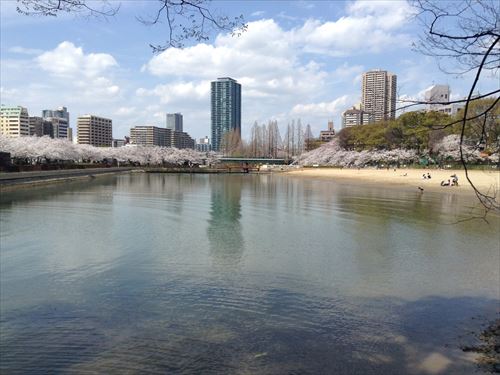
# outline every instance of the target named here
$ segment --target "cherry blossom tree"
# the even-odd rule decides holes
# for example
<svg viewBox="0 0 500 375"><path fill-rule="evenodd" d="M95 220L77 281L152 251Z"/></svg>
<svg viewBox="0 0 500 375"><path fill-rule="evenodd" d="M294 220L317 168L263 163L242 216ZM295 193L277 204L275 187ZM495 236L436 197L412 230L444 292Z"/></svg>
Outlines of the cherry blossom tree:
<svg viewBox="0 0 500 375"><path fill-rule="evenodd" d="M24 159L27 163L36 164L45 161L99 162L114 159L120 162L128 162L143 165L200 165L206 160L212 164L217 164L217 156L213 153L203 153L190 149L182 149L159 147L126 146L117 148L104 148L87 145L76 145L64 139L52 139L47 136L41 137L26 137L12 138L0 134L0 151L7 152L15 158Z"/></svg>

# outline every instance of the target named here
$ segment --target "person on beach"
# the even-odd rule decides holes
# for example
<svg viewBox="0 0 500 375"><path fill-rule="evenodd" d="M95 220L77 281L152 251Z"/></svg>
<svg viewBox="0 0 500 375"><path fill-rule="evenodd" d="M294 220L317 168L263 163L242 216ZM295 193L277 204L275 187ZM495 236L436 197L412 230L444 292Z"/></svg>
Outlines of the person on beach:
<svg viewBox="0 0 500 375"><path fill-rule="evenodd" d="M443 181L445 180L441 181L441 186L450 186L450 180L449 178L447 182Z"/></svg>
<svg viewBox="0 0 500 375"><path fill-rule="evenodd" d="M431 179L431 177L430 173L427 173L427 179Z"/></svg>
<svg viewBox="0 0 500 375"><path fill-rule="evenodd" d="M422 179L427 179L427 177L425 173L422 175Z"/></svg>
<svg viewBox="0 0 500 375"><path fill-rule="evenodd" d="M449 177L452 177L452 186L458 186L458 176L455 174Z"/></svg>

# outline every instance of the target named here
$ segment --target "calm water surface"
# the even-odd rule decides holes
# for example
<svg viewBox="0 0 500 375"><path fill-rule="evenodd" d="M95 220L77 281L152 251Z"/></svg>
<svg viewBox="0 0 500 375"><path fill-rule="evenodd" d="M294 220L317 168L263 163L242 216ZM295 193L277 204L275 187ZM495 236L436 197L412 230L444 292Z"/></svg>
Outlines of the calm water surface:
<svg viewBox="0 0 500 375"><path fill-rule="evenodd" d="M491 216L489 225L479 220L456 222L469 217L474 199L457 195L350 186L329 181L267 175L190 175L138 174L97 178L92 181L2 195L0 223L0 371L5 374L54 373L331 374L460 374L481 373L467 356L458 347L475 341L471 332L479 332L487 321L498 317L500 294L500 218Z"/></svg>

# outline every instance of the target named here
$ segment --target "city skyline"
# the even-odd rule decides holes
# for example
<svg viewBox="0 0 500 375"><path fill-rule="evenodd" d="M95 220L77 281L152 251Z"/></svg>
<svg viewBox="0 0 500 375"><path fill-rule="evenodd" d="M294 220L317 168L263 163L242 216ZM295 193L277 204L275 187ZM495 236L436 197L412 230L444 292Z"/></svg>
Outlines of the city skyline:
<svg viewBox="0 0 500 375"><path fill-rule="evenodd" d="M398 74L400 98L417 97L434 83L450 84L453 98L463 97L472 79L469 75L458 77L441 72L435 60L412 51L411 45L418 37L419 27L408 18L411 12L407 2L289 2L284 13L283 3L269 2L214 2L214 6L230 15L244 13L249 29L239 38L224 34L215 35L205 43L191 43L182 50L175 48L153 55L148 43L161 40L164 30L160 28L146 28L134 20L133 16L152 10L147 2L125 2L119 14L107 23L95 19L85 20L68 16L42 18L21 16L15 12L15 2L2 2L1 65L1 95L3 104L25 106L35 113L63 102L73 113L71 126L75 128L77 117L91 110L116 121L115 135L121 138L135 125L147 123L156 125L165 122L165 113L180 112L184 114L184 125L194 138L204 137L210 130L210 81L218 77L231 76L246 88L242 101L242 136L248 139L250 126L256 121L262 123L276 119L282 129L293 119L301 118L304 124L311 124L313 133L317 134L331 118L339 130L341 113L361 100L361 74L372 69L384 69ZM480 83L478 90L483 93L497 83L494 77L490 76ZM120 36L126 29L127 43L120 42ZM364 38L368 31L374 38ZM21 88L16 84L21 81L26 83Z"/></svg>

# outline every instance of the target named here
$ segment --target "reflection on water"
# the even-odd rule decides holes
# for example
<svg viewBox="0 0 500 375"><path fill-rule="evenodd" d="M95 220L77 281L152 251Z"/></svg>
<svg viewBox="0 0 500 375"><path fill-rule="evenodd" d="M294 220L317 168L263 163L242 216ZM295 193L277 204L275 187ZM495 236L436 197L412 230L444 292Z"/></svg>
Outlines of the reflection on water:
<svg viewBox="0 0 500 375"><path fill-rule="evenodd" d="M234 265L238 263L243 253L244 242L240 220L241 216L241 196L242 182L239 176L233 179L216 176L210 176L209 180L210 184L211 197L210 218L208 222L207 235L210 245L210 252L216 263L221 264Z"/></svg>
<svg viewBox="0 0 500 375"><path fill-rule="evenodd" d="M267 175L241 176L139 174L107 177L39 190L2 194L0 206L0 373L226 373L397 374L412 373L468 374L476 370L470 358L457 348L471 340L470 331L480 331L481 323L496 316L500 292L499 217L491 217L489 226L477 221L448 225L467 216L474 201L467 197L358 187L333 182Z"/></svg>

